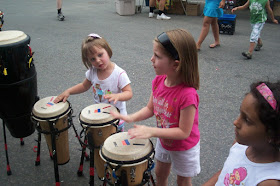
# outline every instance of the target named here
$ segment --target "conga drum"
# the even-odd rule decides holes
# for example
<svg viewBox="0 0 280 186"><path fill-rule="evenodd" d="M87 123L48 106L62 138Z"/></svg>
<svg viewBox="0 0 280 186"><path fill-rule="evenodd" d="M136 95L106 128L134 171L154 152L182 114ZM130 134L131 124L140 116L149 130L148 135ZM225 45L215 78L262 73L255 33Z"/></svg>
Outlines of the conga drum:
<svg viewBox="0 0 280 186"><path fill-rule="evenodd" d="M117 132L117 128L119 121L119 119L114 119L110 113L111 111L118 112L117 108L114 106L109 104L103 103L99 103L101 104L95 104L88 106L81 111L79 118L82 127L86 129L86 134L88 139L89 147L90 148L94 148L94 161L95 167L97 171L97 174L100 179L104 178L105 166L105 162L101 159L99 155L99 151L100 147L109 136Z"/></svg>
<svg viewBox="0 0 280 186"><path fill-rule="evenodd" d="M69 151L68 129L70 128L68 121L68 114L73 111L70 104L68 101L64 103L60 102L55 104L53 101L57 96L50 96L52 97L47 97L40 100L36 102L33 108L32 113L32 118L39 123L38 131L44 134L48 147L50 152L53 152L53 148L51 135L56 135L55 142L56 147L57 163L59 165L65 164L70 160Z"/></svg>
<svg viewBox="0 0 280 186"><path fill-rule="evenodd" d="M117 133L112 135L106 139L100 151L100 155L102 159L106 162L106 166L105 170L109 177L107 181L112 185L116 184L133 186L136 185L142 185L146 183L149 179L151 170L153 167L154 150L152 142L148 139L131 139L127 132L123 132L121 133Z"/></svg>
<svg viewBox="0 0 280 186"><path fill-rule="evenodd" d="M10 30L12 31L1 31L0 34L0 104L0 118L4 119L6 125L10 132L12 136L18 138L22 138L31 135L35 131L35 127L34 123L30 119L32 108L34 104L38 99L37 92L37 76L34 64L33 63L33 54L29 45L30 41L30 37L22 31Z"/></svg>

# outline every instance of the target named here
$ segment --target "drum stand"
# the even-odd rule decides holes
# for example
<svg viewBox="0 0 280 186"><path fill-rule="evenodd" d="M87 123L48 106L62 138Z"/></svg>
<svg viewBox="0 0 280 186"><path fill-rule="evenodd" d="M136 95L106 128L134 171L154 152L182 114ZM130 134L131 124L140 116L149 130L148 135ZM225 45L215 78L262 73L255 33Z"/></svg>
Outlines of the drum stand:
<svg viewBox="0 0 280 186"><path fill-rule="evenodd" d="M94 186L94 145L93 140L91 135L91 131L90 133L89 131L87 135L85 135L83 144L82 145L82 153L80 161L80 165L77 173L79 177L83 175L83 166L84 158L86 155L86 147L89 146L90 154L89 158L90 162L90 180L89 182L90 186ZM77 139L79 139L83 136L81 136ZM83 131L83 129L81 132L82 135Z"/></svg>
<svg viewBox="0 0 280 186"><path fill-rule="evenodd" d="M73 123L72 116L73 111L71 110L68 114L68 126L65 128L61 130L57 130L57 129L53 127L56 125L56 121L48 121L50 132L49 131L45 131L40 128L40 124L39 126L37 122L36 128L38 132L38 136L37 155L35 163L35 167L36 166L40 165L40 156L41 138L41 133L48 135L51 135L51 138L52 152L50 152L50 156L53 161L54 165L54 169L55 175L56 186L60 186L59 176L57 159L56 146L56 137L61 133L67 130L72 126L73 128L77 138L79 139L76 128L75 127ZM82 145L81 142L80 144ZM80 140L79 141L80 143Z"/></svg>
<svg viewBox="0 0 280 186"><path fill-rule="evenodd" d="M6 130L5 123L4 119L2 119L3 127L4 142L5 148L6 159L7 165L7 175L11 175L12 173L10 167L8 153L8 149L6 135ZM20 138L20 144L23 145L24 145L24 143L23 138Z"/></svg>

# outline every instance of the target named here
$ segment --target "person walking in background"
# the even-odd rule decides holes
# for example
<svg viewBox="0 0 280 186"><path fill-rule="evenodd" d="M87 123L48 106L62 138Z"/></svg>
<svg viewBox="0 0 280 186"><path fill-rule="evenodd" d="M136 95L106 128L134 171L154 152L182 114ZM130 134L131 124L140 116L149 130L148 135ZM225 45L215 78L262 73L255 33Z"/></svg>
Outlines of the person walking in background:
<svg viewBox="0 0 280 186"><path fill-rule="evenodd" d="M250 92L246 94L239 109L240 109L240 114L233 123L235 127L234 132L235 136L235 140L234 144L231 148L222 170L217 172L214 176L207 181L203 186L232 186L236 185L245 186L280 186L280 104L280 82L273 83L269 82L257 82L250 85Z"/></svg>
<svg viewBox="0 0 280 186"><path fill-rule="evenodd" d="M220 46L219 34L218 17L224 16L223 15L223 9L225 5L225 0L206 0L203 13L204 15L203 24L201 32L198 40L196 44L197 49L199 52L202 43L208 34L210 28L210 24L211 26L215 42L208 47L213 48Z"/></svg>
<svg viewBox="0 0 280 186"><path fill-rule="evenodd" d="M81 49L82 55L82 60L86 68L88 69L85 74L86 78L81 83L77 84L61 93L54 101L55 104L61 101L65 102L71 94L78 94L88 91L92 86L93 94L93 104L104 103L108 103L112 104L118 108L122 114L127 115L126 105L126 101L132 98L132 94L133 95L130 83L131 83L125 71L110 60L113 54L111 48L105 39L101 37L97 34L91 33L83 40ZM118 131L124 131L124 121L120 121L118 128Z"/></svg>
<svg viewBox="0 0 280 186"><path fill-rule="evenodd" d="M128 129L128 134L133 138L140 138L147 139L153 137L157 137L157 142L155 152L156 166L155 170L157 186L168 186L168 179L171 169L171 163L173 173L177 175L177 186L192 186L192 177L196 176L200 171L200 145L199 118L199 98L197 91L199 88L199 80L198 57L195 41L190 33L182 29L177 29L164 32L156 37L153 43L153 55L151 59L156 76L152 82L152 92L146 107L143 108L135 113L126 116L118 113L111 113L115 118L119 118L129 123L147 119L155 115L157 127L150 127L142 125L134 125L134 128Z"/></svg>
<svg viewBox="0 0 280 186"><path fill-rule="evenodd" d="M159 5L159 12L157 16L157 19L162 20L168 20L172 18L167 16L164 13L164 9L166 1L167 0L160 0ZM149 8L150 6L149 18L155 17L154 16L154 10L156 9L155 5L156 7L156 0L149 0Z"/></svg>
<svg viewBox="0 0 280 186"><path fill-rule="evenodd" d="M258 51L260 50L263 45L260 35L266 20L267 20L267 16L266 9L271 18L274 23L278 24L278 22L274 17L272 10L270 6L270 1L268 0L248 0L243 6L239 6L232 9L232 13L238 10L243 10L248 8L249 6L250 12L250 20L252 31L251 30L250 40L249 51L247 52L242 52L242 55L248 59L251 59L252 57L253 50ZM257 44L255 48L255 46L256 42Z"/></svg>
<svg viewBox="0 0 280 186"><path fill-rule="evenodd" d="M64 21L65 17L62 12L61 10L62 8L62 0L56 0L57 4L57 9L58 13L57 17L59 21Z"/></svg>

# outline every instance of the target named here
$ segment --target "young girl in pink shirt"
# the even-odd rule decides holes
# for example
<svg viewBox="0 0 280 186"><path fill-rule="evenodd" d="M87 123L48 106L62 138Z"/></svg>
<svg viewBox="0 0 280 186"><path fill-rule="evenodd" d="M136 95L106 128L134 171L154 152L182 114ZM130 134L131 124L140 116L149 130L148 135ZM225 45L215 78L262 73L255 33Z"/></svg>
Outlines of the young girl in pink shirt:
<svg viewBox="0 0 280 186"><path fill-rule="evenodd" d="M198 60L196 44L191 34L185 30L179 29L164 32L155 38L153 42L153 55L151 59L153 67L157 76L155 78L152 83L152 92L147 106L135 113L130 115L121 115L117 113L112 113L116 118L120 118L127 122L134 122L144 120L155 115L157 124L157 127L151 127L140 125L136 125L128 131L132 138L145 138L158 137L155 151L156 165L155 173L157 185L163 186L168 184L168 176L172 166L172 170L177 176L177 185L191 185L191 179L200 172L200 135L198 127L198 112L199 98L197 91L199 88L199 79Z"/></svg>

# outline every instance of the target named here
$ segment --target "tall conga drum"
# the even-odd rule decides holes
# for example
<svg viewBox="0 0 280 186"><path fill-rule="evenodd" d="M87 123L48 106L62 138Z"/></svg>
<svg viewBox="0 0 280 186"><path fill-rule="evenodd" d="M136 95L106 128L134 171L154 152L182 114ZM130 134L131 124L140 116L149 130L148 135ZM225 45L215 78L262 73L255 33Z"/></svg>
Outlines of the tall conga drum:
<svg viewBox="0 0 280 186"><path fill-rule="evenodd" d="M69 114L72 110L69 102L60 102L56 104L53 102L56 97L55 96L51 96L42 99L36 102L33 108L32 113L32 118L39 123L38 131L44 134L50 152L53 152L52 135L56 135L55 140L56 151L57 159L57 164L60 165L66 164L70 160L69 149L68 130L70 127L68 120Z"/></svg>
<svg viewBox="0 0 280 186"><path fill-rule="evenodd" d="M117 132L117 128L119 120L118 119L114 119L110 113L111 111L118 112L117 108L113 105L104 103L99 103L101 104L95 104L88 106L81 111L79 118L82 127L86 129L86 134L88 139L89 147L90 148L94 148L94 165L97 171L97 174L100 179L104 178L105 166L105 162L100 158L99 154L99 150L101 146L108 137L113 134Z"/></svg>
<svg viewBox="0 0 280 186"><path fill-rule="evenodd" d="M37 92L37 76L34 64L33 63L33 54L29 45L30 41L30 36L21 31L12 30L10 31L1 31L0 34L0 117L5 120L5 123L10 132L12 136L18 138L22 138L31 135L35 131L35 127L34 123L30 119L32 108L34 104L38 99Z"/></svg>
<svg viewBox="0 0 280 186"><path fill-rule="evenodd" d="M148 182L150 178L150 174L153 167L154 150L152 142L148 139L131 139L127 132L120 132L112 135L106 139L100 151L100 155L102 159L106 162L106 167L105 171L108 176L107 180L110 185L126 185L130 186L139 185L143 185Z"/></svg>

